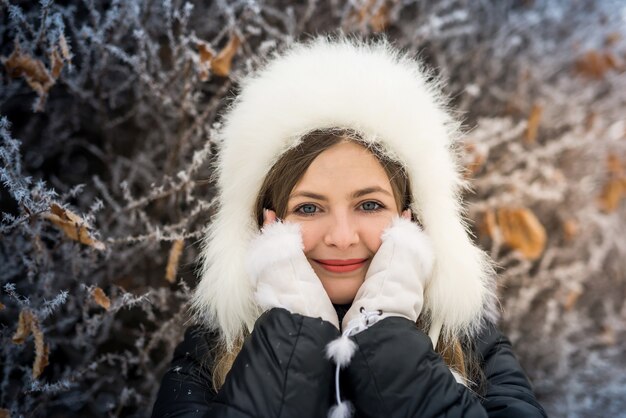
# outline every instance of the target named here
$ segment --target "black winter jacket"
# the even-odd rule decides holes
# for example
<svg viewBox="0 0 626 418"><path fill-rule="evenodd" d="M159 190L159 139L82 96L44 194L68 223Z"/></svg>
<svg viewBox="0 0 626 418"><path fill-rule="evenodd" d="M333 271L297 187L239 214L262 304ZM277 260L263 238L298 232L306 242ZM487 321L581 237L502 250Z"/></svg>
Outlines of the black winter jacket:
<svg viewBox="0 0 626 418"><path fill-rule="evenodd" d="M324 358L324 346L341 334L330 322L291 313L285 309L273 308L259 317L219 392L213 391L211 376L212 349L216 335L206 333L195 327L188 328L184 340L177 348L170 368L164 376L152 413L152 417L201 417L264 418L279 417L292 418L325 417L335 402L334 363ZM455 380L440 355L433 350L431 340L410 321L400 317L387 317L353 337L358 348L349 366L341 371L341 397L350 399L355 408L355 418L406 417L525 418L546 417L546 413L536 400L529 381L512 351L510 342L493 324L477 339L476 345L487 380L486 394L482 400Z"/></svg>

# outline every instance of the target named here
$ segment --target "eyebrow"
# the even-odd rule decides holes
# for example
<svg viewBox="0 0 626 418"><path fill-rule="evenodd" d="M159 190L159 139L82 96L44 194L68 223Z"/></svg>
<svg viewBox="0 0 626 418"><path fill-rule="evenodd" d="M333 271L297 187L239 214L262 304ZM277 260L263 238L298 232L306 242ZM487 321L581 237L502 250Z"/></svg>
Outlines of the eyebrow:
<svg viewBox="0 0 626 418"><path fill-rule="evenodd" d="M377 192L381 192L388 195L393 197L390 192L378 186L373 186L365 188L356 191L349 196L354 199L365 195ZM307 197L323 201L329 201L324 195L306 191L299 191L289 196L289 199L297 197Z"/></svg>

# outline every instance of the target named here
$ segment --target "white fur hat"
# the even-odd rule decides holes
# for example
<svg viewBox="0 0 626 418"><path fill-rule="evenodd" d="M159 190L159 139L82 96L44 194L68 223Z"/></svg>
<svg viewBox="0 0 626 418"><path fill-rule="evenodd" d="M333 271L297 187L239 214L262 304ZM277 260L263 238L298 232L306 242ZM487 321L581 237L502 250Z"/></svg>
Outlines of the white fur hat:
<svg viewBox="0 0 626 418"><path fill-rule="evenodd" d="M358 131L365 142L381 144L387 156L402 163L409 174L414 202L411 208L432 240L435 257L433 276L426 290L423 312L429 323L429 334L435 346L441 331L445 338L471 336L481 329L484 319L496 322L498 315L494 267L490 258L470 240L460 193L468 186L462 175L456 153L460 125L447 112L444 98L419 61L401 53L385 39L366 42L339 36L319 36L306 42L293 44L268 62L263 68L241 80L239 94L227 110L218 137L221 147L214 174L217 178L219 207L202 242L200 280L192 301L192 308L198 320L212 328L219 329L222 340L230 347L246 328L250 331L261 312L255 304L244 261L247 245L259 231L253 207L266 174L284 152L297 145L306 132L323 128L346 128Z"/></svg>

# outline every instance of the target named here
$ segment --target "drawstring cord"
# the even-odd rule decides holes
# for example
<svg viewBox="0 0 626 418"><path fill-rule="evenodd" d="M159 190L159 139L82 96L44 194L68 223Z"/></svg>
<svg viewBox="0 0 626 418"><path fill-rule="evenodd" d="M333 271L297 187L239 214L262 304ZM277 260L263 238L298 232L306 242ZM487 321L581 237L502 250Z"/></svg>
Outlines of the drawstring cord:
<svg viewBox="0 0 626 418"><path fill-rule="evenodd" d="M340 394L340 369L348 365L356 348L356 344L348 338L368 328L380 320L383 313L381 309L374 311L368 311L361 307L360 310L361 316L355 318L350 321L346 329L339 338L328 344L327 349L327 355L335 361L336 365L335 379L337 404L330 409L329 418L346 418L352 415L352 408L348 401L342 402Z"/></svg>
<svg viewBox="0 0 626 418"><path fill-rule="evenodd" d="M340 388L340 369L349 365L352 357L357 348L356 343L349 338L370 327L381 319L383 314L382 310L368 311L361 307L360 312L361 316L355 318L350 321L345 330L340 337L330 342L326 347L326 354L327 358L332 359L336 364L335 378L336 392L336 404L329 410L328 418L350 418L353 412L353 407L349 401L341 401ZM430 329L429 336L433 342L433 347L437 347L437 342L442 326L442 321L436 321ZM448 367L457 382L467 387L470 382L464 377L453 369Z"/></svg>

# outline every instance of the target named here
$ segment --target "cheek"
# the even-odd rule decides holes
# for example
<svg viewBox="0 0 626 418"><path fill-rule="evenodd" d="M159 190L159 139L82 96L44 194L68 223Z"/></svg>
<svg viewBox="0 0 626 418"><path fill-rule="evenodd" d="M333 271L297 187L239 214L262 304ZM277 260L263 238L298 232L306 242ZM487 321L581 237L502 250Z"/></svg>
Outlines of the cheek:
<svg viewBox="0 0 626 418"><path fill-rule="evenodd" d="M377 252L382 243L381 236L384 230L391 224L392 219L391 215L383 217L374 217L367 219L361 219L362 223L358 227L361 243L366 246L369 251L373 254ZM300 223L305 254L319 246L324 241L324 225L317 222L311 221L309 222Z"/></svg>
<svg viewBox="0 0 626 418"><path fill-rule="evenodd" d="M301 224L301 229L302 237L304 248L304 253L306 254L317 246L323 238L323 236L320 232L321 228L316 228L314 222L309 223Z"/></svg>
<svg viewBox="0 0 626 418"><path fill-rule="evenodd" d="M385 229L390 223L391 219L382 218L384 219L378 219L374 222L369 222L366 226L362 228L361 237L362 241L371 253L376 253L380 247L382 243L381 235Z"/></svg>

